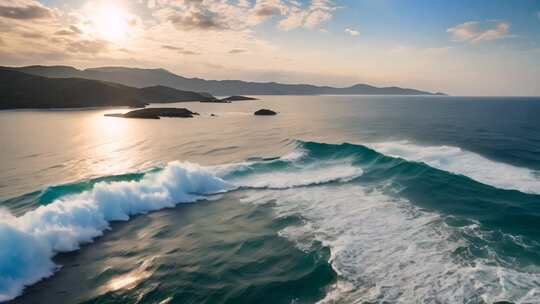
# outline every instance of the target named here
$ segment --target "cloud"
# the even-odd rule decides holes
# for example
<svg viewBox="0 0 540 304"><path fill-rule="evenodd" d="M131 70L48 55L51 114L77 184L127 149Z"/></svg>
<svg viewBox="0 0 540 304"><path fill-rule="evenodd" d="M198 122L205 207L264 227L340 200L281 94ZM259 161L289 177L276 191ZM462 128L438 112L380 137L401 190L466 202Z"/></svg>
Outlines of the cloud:
<svg viewBox="0 0 540 304"><path fill-rule="evenodd" d="M280 8L276 6L261 6L263 7L256 8L255 11L255 15L260 16L264 16L262 17L268 16L281 15L282 13Z"/></svg>
<svg viewBox="0 0 540 304"><path fill-rule="evenodd" d="M62 29L55 32L54 34L58 36L76 36L82 34L82 31L76 26L72 25L67 29Z"/></svg>
<svg viewBox="0 0 540 304"><path fill-rule="evenodd" d="M226 1L220 0L180 1L176 0L172 5L165 5L157 0L151 14L156 22L148 23L144 30L144 38L151 41L139 44L140 49L144 49L156 53L154 44L159 43L158 47L160 55L158 61L174 60L179 65L190 66L199 65L199 69L206 69L206 64L224 61L230 63L241 56L231 56L230 49L244 50L249 54L270 54L274 49L270 43L259 37L252 27L262 21L258 18L250 19L254 14L255 1ZM191 19L192 12L206 11L209 17L205 26L201 26L200 22L185 22ZM188 62L182 62L171 56L176 53L196 55L198 50L204 50L204 53ZM261 62L262 65L268 62Z"/></svg>
<svg viewBox="0 0 540 304"><path fill-rule="evenodd" d="M260 0L258 1L257 1L253 9L253 13L258 16L267 17L265 16L283 15L288 9L288 7L280 0Z"/></svg>
<svg viewBox="0 0 540 304"><path fill-rule="evenodd" d="M82 32L77 26L73 25L72 25L68 28L73 32L79 34L83 33Z"/></svg>
<svg viewBox="0 0 540 304"><path fill-rule="evenodd" d="M43 39L47 38L44 34L37 32L33 31L31 32L22 32L20 33L21 37L32 39Z"/></svg>
<svg viewBox="0 0 540 304"><path fill-rule="evenodd" d="M240 30L249 29L273 17L279 17L277 24L279 29L288 30L299 28L313 29L332 18L336 8L331 0L308 0L303 2L295 0L257 0L253 1L241 0L234 1L216 0L178 0L174 1L162 0L152 0L147 2L147 6L153 11L153 15L161 22L171 22L178 30L191 31L189 30L209 31Z"/></svg>
<svg viewBox="0 0 540 304"><path fill-rule="evenodd" d="M7 30L3 36L10 48L5 48L4 53L9 57L11 53L14 59L21 58L24 54L33 60L40 58L44 60L59 60L74 56L82 60L98 55L109 53L111 44L100 37L90 34L85 34L78 25L84 19L73 18L68 10L58 13L57 9L50 8L32 0L8 0L0 5L0 28L6 26Z"/></svg>
<svg viewBox="0 0 540 304"><path fill-rule="evenodd" d="M353 29L347 28L343 31L346 31L344 32L352 36L358 36L360 35L359 31Z"/></svg>
<svg viewBox="0 0 540 304"><path fill-rule="evenodd" d="M255 24L262 22L272 17L277 16L281 16L285 15L289 12L290 8L286 3L281 0L257 0L253 8L250 12L249 18L255 20Z"/></svg>
<svg viewBox="0 0 540 304"><path fill-rule="evenodd" d="M53 15L52 11L38 2L30 0L5 0L0 6L0 17L22 20L42 19L51 18Z"/></svg>
<svg viewBox="0 0 540 304"><path fill-rule="evenodd" d="M73 41L69 42L67 46L67 50L71 52L78 53L96 54L107 51L111 45L108 41L100 39L96 39L94 40L83 40Z"/></svg>
<svg viewBox="0 0 540 304"><path fill-rule="evenodd" d="M448 33L452 34L454 41L465 41L473 43L479 43L479 42L496 40L508 37L509 36L510 24L507 22L500 22L490 21L483 24L477 21L470 21L458 25L448 29L447 30Z"/></svg>
<svg viewBox="0 0 540 304"><path fill-rule="evenodd" d="M218 14L204 7L192 7L186 11L180 12L175 12L171 14L168 18L169 21L174 24L177 28L190 30L193 29L208 30L227 29L228 25L220 19Z"/></svg>
<svg viewBox="0 0 540 304"><path fill-rule="evenodd" d="M201 53L196 52L187 50L179 50L178 52L183 55L200 55Z"/></svg>
<svg viewBox="0 0 540 304"><path fill-rule="evenodd" d="M280 21L278 25L282 30L290 30L302 27L302 28L313 29L322 24L330 20L333 16L333 12L337 9L330 0L312 0L310 5L306 8L302 8L299 2L292 1L286 18Z"/></svg>
<svg viewBox="0 0 540 304"><path fill-rule="evenodd" d="M175 51L181 54L186 55L200 55L200 53L184 49L185 48L169 45L162 45L162 48L165 49Z"/></svg>
<svg viewBox="0 0 540 304"><path fill-rule="evenodd" d="M235 54L244 53L247 51L243 49L232 49L227 53L231 54Z"/></svg>
<svg viewBox="0 0 540 304"><path fill-rule="evenodd" d="M184 49L182 48L169 45L162 45L162 48L169 50L174 50L176 51Z"/></svg>
<svg viewBox="0 0 540 304"><path fill-rule="evenodd" d="M28 64L67 64L83 66L94 65L136 64L143 66L165 66L191 76L222 77L224 68L215 68L224 65L229 70L240 74L247 70L270 70L283 65L285 59L275 54L280 52L273 42L266 40L255 27L265 21L280 29L302 28L319 30L324 22L331 19L335 8L329 0L159 0L152 1L140 0L136 6L117 4L125 16L122 20L125 32L117 39L110 39L106 22L101 22L103 18L101 8L110 4L109 0L85 0L72 5L44 5L32 0L5 0L0 0L0 5L23 7L40 5L52 14L49 18L27 19L0 18L0 35L4 44L1 48L0 62Z"/></svg>
<svg viewBox="0 0 540 304"><path fill-rule="evenodd" d="M246 28L250 25L248 19L249 4L239 2L235 3L230 3L229 1L217 0L179 0L172 3L162 3L157 1L153 4L155 8L152 13L160 23L168 22L174 25L176 29L184 31L210 31L241 30Z"/></svg>

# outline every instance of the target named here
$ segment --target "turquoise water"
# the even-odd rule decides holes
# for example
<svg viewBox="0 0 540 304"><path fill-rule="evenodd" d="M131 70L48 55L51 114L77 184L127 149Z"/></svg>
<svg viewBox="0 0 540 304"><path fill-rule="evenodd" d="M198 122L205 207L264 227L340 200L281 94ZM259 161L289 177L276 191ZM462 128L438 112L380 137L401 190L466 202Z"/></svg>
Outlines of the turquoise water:
<svg viewBox="0 0 540 304"><path fill-rule="evenodd" d="M540 124L540 99L526 99L426 97L303 97L283 96L227 105L181 104L202 114L201 119L146 121L101 117L105 113L122 109L75 111L9 111L0 113L2 136L1 190L0 237L0 300L14 299L15 303L456 303L492 303L500 301L519 303L540 303ZM267 107L280 111L279 116L258 118L250 115L253 109Z"/></svg>

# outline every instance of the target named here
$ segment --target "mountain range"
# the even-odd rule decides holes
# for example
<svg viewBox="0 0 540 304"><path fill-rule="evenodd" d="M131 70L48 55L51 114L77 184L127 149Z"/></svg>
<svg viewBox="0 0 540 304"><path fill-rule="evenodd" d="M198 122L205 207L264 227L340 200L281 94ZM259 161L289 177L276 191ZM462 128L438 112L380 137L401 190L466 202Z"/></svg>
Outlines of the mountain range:
<svg viewBox="0 0 540 304"><path fill-rule="evenodd" d="M70 108L112 106L144 107L149 103L159 103L189 101L200 101L214 99L214 97L189 91L184 91L162 86L156 86L137 88L115 83L79 78L50 78L33 75L9 69L0 69L0 109L33 108Z"/></svg>
<svg viewBox="0 0 540 304"><path fill-rule="evenodd" d="M120 67L103 67L80 70L70 66L48 66L36 65L21 67L8 67L13 70L39 76L53 78L80 78L111 82L133 87L140 88L151 86L164 86L180 90L202 92L218 96L235 95L445 95L441 93L432 93L414 89L395 87L377 87L365 84L357 84L349 87L339 88L327 86L320 86L305 84L285 84L273 82L249 82L238 80L208 80L197 78L188 78L174 74L164 69L147 69Z"/></svg>

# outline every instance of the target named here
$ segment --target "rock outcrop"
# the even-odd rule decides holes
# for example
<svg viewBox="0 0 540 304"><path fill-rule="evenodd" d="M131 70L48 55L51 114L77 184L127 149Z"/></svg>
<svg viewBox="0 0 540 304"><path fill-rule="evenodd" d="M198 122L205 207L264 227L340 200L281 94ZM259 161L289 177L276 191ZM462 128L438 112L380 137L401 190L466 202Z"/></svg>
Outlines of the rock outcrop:
<svg viewBox="0 0 540 304"><path fill-rule="evenodd" d="M105 114L105 116L114 117L130 118L149 119L159 119L162 117L171 117L190 118L195 115L200 115L185 108L144 108L146 109L141 109L128 112L124 114Z"/></svg>
<svg viewBox="0 0 540 304"><path fill-rule="evenodd" d="M261 109L255 112L254 111L254 115L261 116L272 116L277 115L277 112L267 109Z"/></svg>

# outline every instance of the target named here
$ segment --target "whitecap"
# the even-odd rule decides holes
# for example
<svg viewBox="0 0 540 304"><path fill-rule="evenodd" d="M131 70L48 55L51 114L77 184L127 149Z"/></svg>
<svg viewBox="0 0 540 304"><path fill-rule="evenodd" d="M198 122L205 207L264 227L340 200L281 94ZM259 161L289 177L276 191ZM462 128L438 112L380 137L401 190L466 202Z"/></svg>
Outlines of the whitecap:
<svg viewBox="0 0 540 304"><path fill-rule="evenodd" d="M364 171L360 168L354 166L348 162L324 162L322 163L316 163L309 165L300 166L296 168L292 166L286 170L263 172L257 172L241 178L234 178L230 180L233 184L239 187L252 188L261 188L284 189L296 187L309 186L323 184L333 182L348 182L362 175Z"/></svg>
<svg viewBox="0 0 540 304"><path fill-rule="evenodd" d="M464 175L479 182L502 189L513 190L518 190L525 193L540 194L540 179L537 172L530 169L516 166L491 160L480 155L457 147L449 146L422 146L411 143L407 141L396 141L392 142L369 143L365 145L385 155L395 157L399 157L410 161L423 162L435 168L447 171L452 173Z"/></svg>
<svg viewBox="0 0 540 304"><path fill-rule="evenodd" d="M234 187L213 174L211 170L191 163L172 162L160 171L147 174L141 181L99 182L89 191L74 195L62 197L49 204L28 212L17 218L5 211L0 212L0 301L5 301L13 298L20 294L23 288L53 274L56 267L51 259L56 253L77 250L81 244L90 242L109 228L109 221L127 221L131 216L156 210L173 207L179 203L188 203L204 199L209 195L224 192Z"/></svg>
<svg viewBox="0 0 540 304"><path fill-rule="evenodd" d="M527 303L536 302L540 295L540 269L536 267L525 269L506 268L494 259L473 258L459 254L469 245L463 234L469 227L452 227L447 225L442 215L421 210L406 200L391 197L376 189L371 189L355 184L344 184L282 190L252 191L242 200L246 203L262 204L271 201L277 217L297 216L303 219L302 224L285 228L280 234L292 241L302 250L318 250L317 242L331 250L330 263L338 275L338 281L328 291L321 303L415 303L420 301L424 303L490 303L503 300Z"/></svg>

